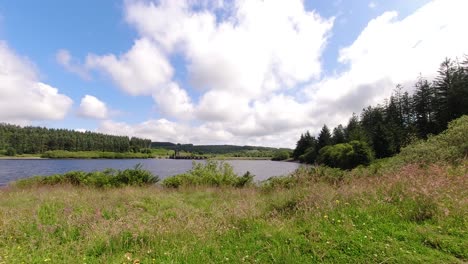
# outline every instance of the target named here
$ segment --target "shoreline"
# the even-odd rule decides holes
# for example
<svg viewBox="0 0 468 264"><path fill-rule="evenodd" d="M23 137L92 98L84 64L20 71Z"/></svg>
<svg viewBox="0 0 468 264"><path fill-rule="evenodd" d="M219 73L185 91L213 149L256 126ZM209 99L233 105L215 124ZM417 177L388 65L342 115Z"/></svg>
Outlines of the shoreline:
<svg viewBox="0 0 468 264"><path fill-rule="evenodd" d="M93 157L87 158L47 158L34 156L28 157L20 157L0 156L0 160L104 160L127 159L157 159L178 160L173 158L165 157L161 157L139 158L131 158L127 157L121 158L102 158L98 157L94 158ZM228 160L254 160L252 161L259 160L271 160L271 158L265 157L209 157L211 158L203 159L192 159L188 158L183 160L215 160L219 161ZM284 160L280 162L294 162L296 161Z"/></svg>

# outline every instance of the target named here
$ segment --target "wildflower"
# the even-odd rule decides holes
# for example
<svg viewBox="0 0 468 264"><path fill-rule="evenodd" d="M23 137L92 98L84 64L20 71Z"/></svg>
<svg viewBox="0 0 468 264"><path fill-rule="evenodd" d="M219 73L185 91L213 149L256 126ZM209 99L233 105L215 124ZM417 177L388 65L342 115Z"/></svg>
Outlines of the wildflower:
<svg viewBox="0 0 468 264"><path fill-rule="evenodd" d="M326 215L324 215L324 218L328 218L328 216Z"/></svg>
<svg viewBox="0 0 468 264"><path fill-rule="evenodd" d="M126 253L125 253L124 257L128 260L130 261L132 258L132 254L128 252Z"/></svg>

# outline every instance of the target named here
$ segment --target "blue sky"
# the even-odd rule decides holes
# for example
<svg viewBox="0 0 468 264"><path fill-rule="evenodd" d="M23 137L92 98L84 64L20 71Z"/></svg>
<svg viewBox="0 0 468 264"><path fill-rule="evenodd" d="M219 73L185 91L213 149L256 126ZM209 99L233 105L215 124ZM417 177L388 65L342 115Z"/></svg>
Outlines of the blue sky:
<svg viewBox="0 0 468 264"><path fill-rule="evenodd" d="M0 62L0 111L0 121L25 125L37 125L141 136L157 141L206 144L225 143L292 147L300 134L306 130L316 133L324 123L333 126L346 122L350 115L369 104L377 103L390 94L395 84L402 83L408 91L419 73L430 78L436 72L438 64L444 57L462 56L467 53L467 38L457 32L467 21L461 10L468 4L462 0L430 0L276 1L225 1L215 0L193 1L140 1L136 0L120 1L58 1L0 0Z"/></svg>

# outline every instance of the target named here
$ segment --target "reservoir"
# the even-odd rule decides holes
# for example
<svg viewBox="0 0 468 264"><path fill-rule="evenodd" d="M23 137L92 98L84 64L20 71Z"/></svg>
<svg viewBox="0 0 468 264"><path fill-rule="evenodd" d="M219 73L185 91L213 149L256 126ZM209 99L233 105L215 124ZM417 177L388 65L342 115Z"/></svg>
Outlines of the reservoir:
<svg viewBox="0 0 468 264"><path fill-rule="evenodd" d="M160 177L160 179L186 172L192 168L192 160L154 159L36 159L27 159L4 160L0 159L0 185L5 185L9 182L22 178L40 175L49 175L71 171L100 171L108 168L119 169L121 170L134 167L136 164L141 163L145 169ZM279 176L288 174L294 171L302 165L291 162L284 162L265 160L226 160L225 162L233 166L235 173L241 175L248 171L255 175L254 181L261 181L273 176ZM194 161L197 162L205 162L203 161Z"/></svg>

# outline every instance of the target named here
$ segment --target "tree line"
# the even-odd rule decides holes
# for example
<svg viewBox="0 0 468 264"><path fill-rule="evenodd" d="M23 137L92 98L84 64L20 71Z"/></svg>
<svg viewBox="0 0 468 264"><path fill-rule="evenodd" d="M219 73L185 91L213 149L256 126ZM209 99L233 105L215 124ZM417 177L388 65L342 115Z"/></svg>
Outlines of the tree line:
<svg viewBox="0 0 468 264"><path fill-rule="evenodd" d="M426 139L430 134L435 135L445 130L450 121L468 113L468 56L461 62L456 59L446 59L441 63L437 74L434 80L430 81L420 76L414 85L414 91L412 95L407 92L403 92L403 86L397 85L392 95L381 104L364 108L359 116L353 113L346 126L339 125L331 130L325 124L317 137L312 136L308 131L300 136L293 154L293 158L308 163L321 163L334 167L351 168L361 164L368 164L372 158L385 158L399 153L402 148L417 139Z"/></svg>
<svg viewBox="0 0 468 264"><path fill-rule="evenodd" d="M123 136L116 136L86 131L87 132L80 132L72 130L62 129L51 129L40 127L22 127L15 125L0 123L0 148L6 155L23 154L40 154L49 151L57 150L76 151L95 151L118 152L139 152L150 147L152 140Z"/></svg>
<svg viewBox="0 0 468 264"><path fill-rule="evenodd" d="M177 144L169 142L152 142L151 144L152 148L161 148L171 150L175 150L184 151L200 155L211 154L229 155L235 157L271 157L275 152L280 151L292 151L289 149L281 149L268 147L252 146L223 145L204 145L182 144Z"/></svg>

